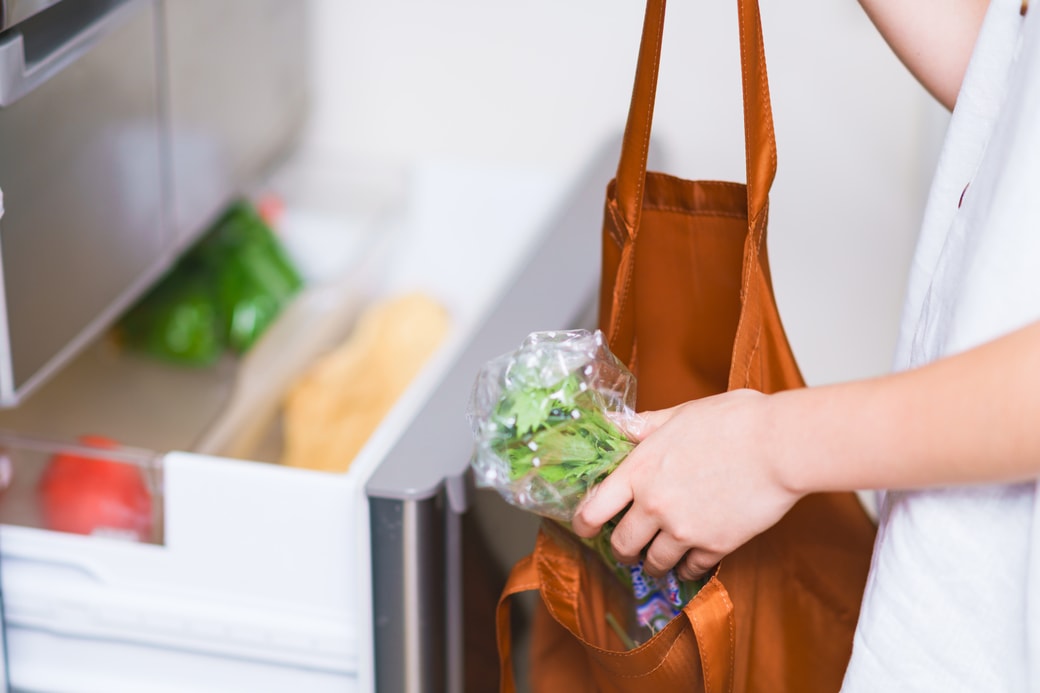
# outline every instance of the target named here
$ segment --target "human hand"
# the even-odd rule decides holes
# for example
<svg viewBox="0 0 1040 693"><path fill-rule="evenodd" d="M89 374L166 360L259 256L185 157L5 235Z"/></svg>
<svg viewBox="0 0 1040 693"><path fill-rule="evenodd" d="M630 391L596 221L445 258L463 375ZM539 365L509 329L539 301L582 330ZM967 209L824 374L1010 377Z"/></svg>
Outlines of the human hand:
<svg viewBox="0 0 1040 693"><path fill-rule="evenodd" d="M637 561L645 550L644 569L656 577L674 567L680 580L700 579L727 554L777 522L800 497L781 482L775 467L777 437L770 424L769 396L750 390L740 390L682 404L670 409L643 413L643 429L631 432L638 444L619 467L585 497L572 520L573 531L586 538L597 535L603 524L630 505L613 532L611 542L616 559L623 562Z"/></svg>

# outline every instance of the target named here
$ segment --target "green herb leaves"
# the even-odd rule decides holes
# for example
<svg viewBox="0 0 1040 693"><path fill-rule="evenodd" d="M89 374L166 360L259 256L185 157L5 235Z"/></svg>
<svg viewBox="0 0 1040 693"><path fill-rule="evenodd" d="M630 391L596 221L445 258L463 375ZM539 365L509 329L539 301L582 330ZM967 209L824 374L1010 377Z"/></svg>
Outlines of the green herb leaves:
<svg viewBox="0 0 1040 693"><path fill-rule="evenodd" d="M510 504L567 523L579 502L591 488L617 467L633 446L622 431L620 422L633 415L635 384L632 374L608 349L604 335L598 331L575 330L531 333L517 349L491 360L479 371L471 396L467 413L476 444L471 464L478 485L496 489Z"/></svg>
<svg viewBox="0 0 1040 693"><path fill-rule="evenodd" d="M528 386L506 391L492 412L491 419L495 433L489 442L492 450L508 465L510 478L514 482L535 473L563 494L573 497L573 505L594 485L614 469L634 446L607 417L602 395L586 386L579 373L574 373L548 387ZM530 382L520 377L519 383Z"/></svg>

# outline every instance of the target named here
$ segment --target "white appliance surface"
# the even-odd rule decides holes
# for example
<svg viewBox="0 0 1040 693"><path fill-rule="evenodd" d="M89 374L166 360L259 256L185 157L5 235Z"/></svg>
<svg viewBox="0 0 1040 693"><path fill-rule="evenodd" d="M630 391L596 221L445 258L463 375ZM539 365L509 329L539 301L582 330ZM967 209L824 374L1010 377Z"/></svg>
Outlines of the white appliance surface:
<svg viewBox="0 0 1040 693"><path fill-rule="evenodd" d="M364 483L430 393L480 318L530 251L545 220L563 198L566 181L544 171L430 160L409 168L399 228L372 230L387 234L388 259L372 297L419 288L443 302L453 317L452 334L377 429L346 474L335 475L187 451L160 450L164 535L162 544L145 544L10 525L0 528L12 682L18 690L63 692L116 691L366 691L372 689L370 537ZM126 416L149 417L128 403Z"/></svg>

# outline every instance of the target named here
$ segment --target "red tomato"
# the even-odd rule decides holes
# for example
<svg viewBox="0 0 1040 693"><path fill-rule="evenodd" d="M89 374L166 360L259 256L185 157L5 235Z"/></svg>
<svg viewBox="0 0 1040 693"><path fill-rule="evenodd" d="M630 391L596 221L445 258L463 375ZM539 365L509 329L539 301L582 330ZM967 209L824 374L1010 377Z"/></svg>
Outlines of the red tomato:
<svg viewBox="0 0 1040 693"><path fill-rule="evenodd" d="M40 480L38 489L45 524L48 529L70 533L104 535L146 541L152 537L152 498L139 468L131 464L64 453L52 457ZM118 443L98 436L85 436L79 441L90 448L115 449Z"/></svg>

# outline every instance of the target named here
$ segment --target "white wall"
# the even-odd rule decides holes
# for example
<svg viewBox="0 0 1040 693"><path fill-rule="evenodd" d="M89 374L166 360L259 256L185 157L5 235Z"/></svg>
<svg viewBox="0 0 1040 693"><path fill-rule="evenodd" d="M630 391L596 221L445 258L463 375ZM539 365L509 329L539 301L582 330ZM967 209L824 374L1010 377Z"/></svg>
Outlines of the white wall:
<svg viewBox="0 0 1040 693"><path fill-rule="evenodd" d="M644 6L635 0L532 0L508 3L491 0L312 0L314 112L305 140L312 147L406 162L439 157L543 168L558 173L576 171L591 152L624 127ZM777 295L794 346L809 382L818 383L884 372L890 364L904 280L944 118L891 54L854 1L797 0L763 3L763 18L779 150L779 171L772 198L770 244ZM735 4L732 0L673 1L669 11L654 130L668 153L668 172L684 176L744 180Z"/></svg>

